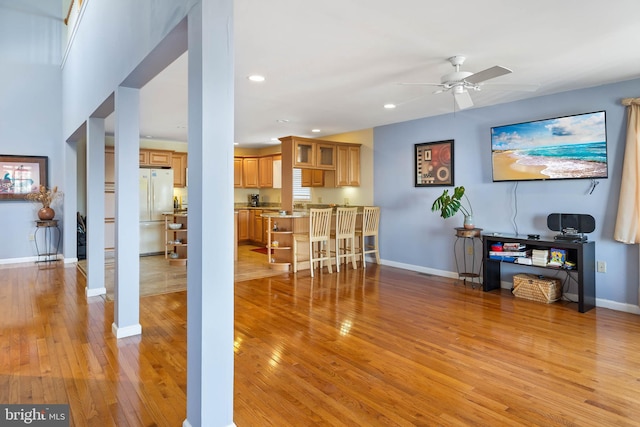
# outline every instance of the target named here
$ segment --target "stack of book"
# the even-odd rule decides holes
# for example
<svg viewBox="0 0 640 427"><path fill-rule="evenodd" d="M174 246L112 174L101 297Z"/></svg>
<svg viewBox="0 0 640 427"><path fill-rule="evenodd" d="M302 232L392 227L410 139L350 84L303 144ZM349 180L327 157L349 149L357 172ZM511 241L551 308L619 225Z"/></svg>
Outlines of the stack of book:
<svg viewBox="0 0 640 427"><path fill-rule="evenodd" d="M549 257L549 250L534 249L533 251L532 249L532 265L546 267L548 263Z"/></svg>
<svg viewBox="0 0 640 427"><path fill-rule="evenodd" d="M520 262L519 259L526 259L528 255L528 251L525 250L525 245L518 243L503 243L503 251L490 251L489 254L490 259L498 260L508 262Z"/></svg>

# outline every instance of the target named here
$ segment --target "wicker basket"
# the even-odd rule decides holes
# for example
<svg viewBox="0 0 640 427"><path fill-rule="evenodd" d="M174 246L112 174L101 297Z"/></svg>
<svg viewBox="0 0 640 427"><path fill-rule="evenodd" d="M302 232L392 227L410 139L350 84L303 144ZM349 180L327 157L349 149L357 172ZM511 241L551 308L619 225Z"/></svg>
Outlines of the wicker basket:
<svg viewBox="0 0 640 427"><path fill-rule="evenodd" d="M514 287L512 293L517 297L546 303L550 303L559 300L562 294L561 281L558 279L530 274L516 274L513 278Z"/></svg>

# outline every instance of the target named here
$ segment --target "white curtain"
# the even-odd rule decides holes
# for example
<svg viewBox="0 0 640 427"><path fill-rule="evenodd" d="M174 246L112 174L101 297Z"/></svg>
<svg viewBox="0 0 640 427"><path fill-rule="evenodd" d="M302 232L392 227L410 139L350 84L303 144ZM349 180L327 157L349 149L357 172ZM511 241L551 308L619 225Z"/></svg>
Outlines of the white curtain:
<svg viewBox="0 0 640 427"><path fill-rule="evenodd" d="M628 115L626 145L624 157L620 194L616 224L614 234L614 239L623 243L632 244L640 243L640 98L625 98L622 102L627 108Z"/></svg>

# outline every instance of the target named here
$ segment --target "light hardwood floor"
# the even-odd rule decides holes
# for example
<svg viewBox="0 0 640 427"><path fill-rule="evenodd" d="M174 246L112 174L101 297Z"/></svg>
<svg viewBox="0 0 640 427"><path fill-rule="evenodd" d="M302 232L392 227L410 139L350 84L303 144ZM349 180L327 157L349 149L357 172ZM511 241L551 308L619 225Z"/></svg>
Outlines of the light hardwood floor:
<svg viewBox="0 0 640 427"><path fill-rule="evenodd" d="M544 304L515 299L506 291L484 293L451 280L369 263L366 270L342 269L341 273L319 274L313 279L305 272L235 282L235 355L234 422L239 426L458 426L462 425L637 426L640 419L640 316L598 308L580 315L574 303ZM73 267L40 268L32 264L0 269L0 403L70 403L73 426L179 426L185 418L186 390L186 291L142 298L140 316L143 335L117 340L112 336L113 302L98 298L86 303L84 277Z"/></svg>

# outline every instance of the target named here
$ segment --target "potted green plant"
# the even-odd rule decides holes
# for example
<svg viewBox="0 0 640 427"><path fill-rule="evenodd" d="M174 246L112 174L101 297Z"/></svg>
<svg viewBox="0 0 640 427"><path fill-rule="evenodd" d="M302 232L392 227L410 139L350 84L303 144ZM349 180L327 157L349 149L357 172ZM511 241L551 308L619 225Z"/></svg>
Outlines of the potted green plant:
<svg viewBox="0 0 640 427"><path fill-rule="evenodd" d="M450 195L448 189L445 189L441 195L434 201L431 210L434 211L440 211L440 216L443 218L448 218L454 216L459 211L463 213L464 217L464 227L470 229L474 229L473 210L470 201L466 195L464 186L459 186L454 188L453 194ZM466 199L467 207L462 204L462 198Z"/></svg>

